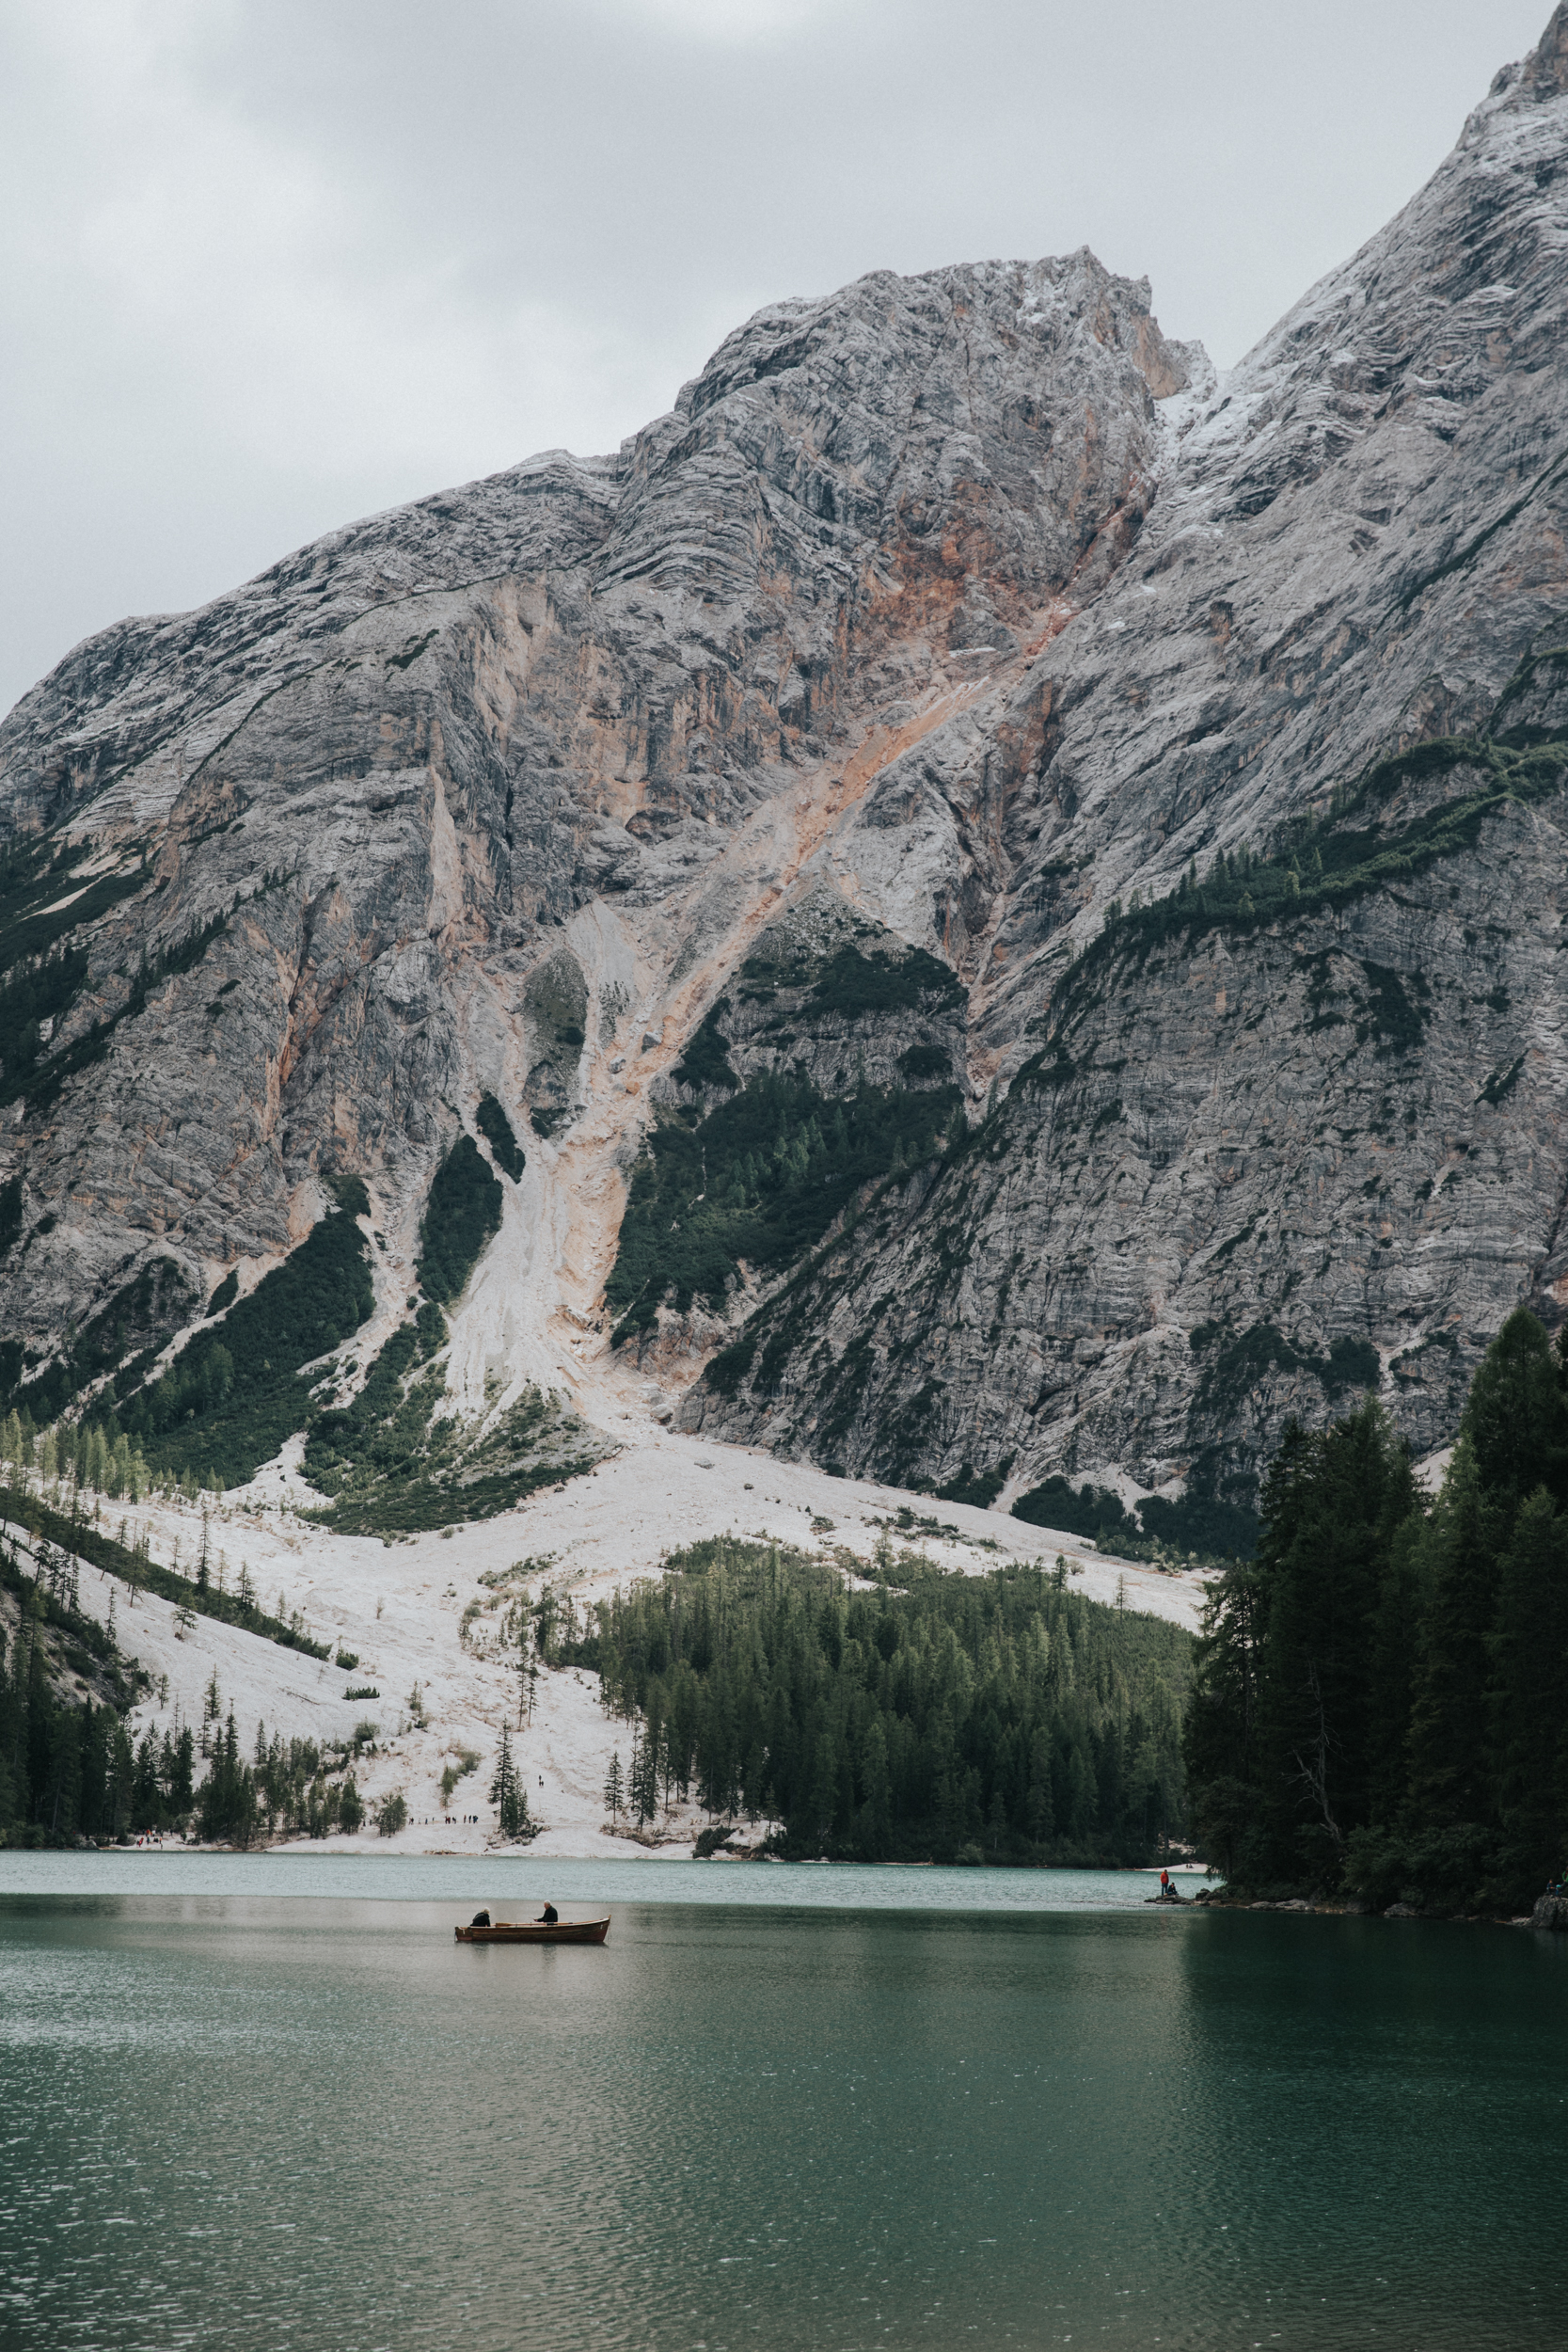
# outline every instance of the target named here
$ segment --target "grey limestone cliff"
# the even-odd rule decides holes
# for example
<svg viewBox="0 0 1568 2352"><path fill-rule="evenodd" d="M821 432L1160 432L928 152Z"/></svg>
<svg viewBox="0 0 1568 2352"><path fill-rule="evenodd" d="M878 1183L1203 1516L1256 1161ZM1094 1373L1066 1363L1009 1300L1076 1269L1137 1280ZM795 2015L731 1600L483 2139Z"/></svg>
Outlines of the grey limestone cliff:
<svg viewBox="0 0 1568 2352"><path fill-rule="evenodd" d="M331 535L198 613L130 621L76 648L0 727L0 825L7 831L0 1233L7 1388L64 1399L177 1334L230 1269L246 1291L308 1232L344 1174L368 1183L378 1315L402 1316L431 1175L488 1093L510 1108L529 1163L478 1277L497 1298L462 1391L521 1375L558 1306L592 1323L649 1119L701 1120L764 1073L835 1097L954 1088L968 1110L918 1166L891 1166L784 1277L743 1277L674 1353L622 1340L685 1381L750 1312L747 1366L685 1394L686 1424L917 1482L1101 1469L1242 1496L1290 1412L1320 1418L1371 1383L1421 1448L1446 1439L1476 1354L1521 1296L1558 1313L1567 1170L1560 933L1568 719L1564 289L1568 279L1568 7L1527 62L1503 72L1434 180L1370 246L1309 294L1225 383L1092 256L869 277L825 299L775 304L731 335L665 416L608 458L545 457ZM883 981L839 999L821 975L849 952ZM716 1089L681 1058L705 1023L728 1074Z"/></svg>

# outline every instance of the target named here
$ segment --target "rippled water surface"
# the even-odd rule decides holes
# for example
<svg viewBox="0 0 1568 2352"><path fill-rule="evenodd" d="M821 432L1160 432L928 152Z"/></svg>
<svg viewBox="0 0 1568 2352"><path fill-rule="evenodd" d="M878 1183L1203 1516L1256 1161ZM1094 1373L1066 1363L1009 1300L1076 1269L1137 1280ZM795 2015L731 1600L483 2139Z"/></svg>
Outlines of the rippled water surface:
<svg viewBox="0 0 1568 2352"><path fill-rule="evenodd" d="M322 1871L314 1898L265 1865L169 1857L126 1891L67 1891L112 1857L8 1857L0 1915L0 2343L9 2346L393 2348L519 2345L845 2347L907 2344L1482 2347L1568 2342L1568 1938L1410 1922L1023 1906L997 1873L897 1873L907 1908L832 1907L817 1890L895 1874L753 1872L725 1894L721 1870L694 1872L705 1901L616 1899L603 1950L458 1947L451 1926L479 1899L505 1907L505 1875L482 1865L386 1866L420 1899L382 1899L388 1881ZM605 1891L567 1884L580 1866L534 1866L563 1902ZM1137 1882L1107 1880L1100 1899L1137 1902ZM676 1882L632 1869L640 1894Z"/></svg>

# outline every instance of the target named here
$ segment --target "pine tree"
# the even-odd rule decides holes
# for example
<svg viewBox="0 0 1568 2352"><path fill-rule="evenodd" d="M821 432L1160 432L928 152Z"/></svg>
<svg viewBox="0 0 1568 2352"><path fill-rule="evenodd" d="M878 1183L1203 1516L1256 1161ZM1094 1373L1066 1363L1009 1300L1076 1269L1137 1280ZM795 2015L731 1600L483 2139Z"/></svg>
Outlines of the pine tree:
<svg viewBox="0 0 1568 2352"><path fill-rule="evenodd" d="M651 1721L641 1743L635 1746L628 1788L629 1804L638 1826L644 1827L657 1815L658 1800L659 1740L657 1714Z"/></svg>
<svg viewBox="0 0 1568 2352"><path fill-rule="evenodd" d="M1528 1498L1516 1516L1512 1544L1500 1565L1491 1657L1490 1720L1498 1815L1503 1825L1506 1866L1517 1889L1526 1896L1558 1875L1568 1859L1568 1744L1563 1736L1562 1683L1568 1653L1568 1522L1544 1486Z"/></svg>
<svg viewBox="0 0 1568 2352"><path fill-rule="evenodd" d="M1544 1484L1560 1505L1568 1502L1568 1404L1543 1325L1524 1308L1509 1315L1477 1370L1460 1424L1473 1450L1478 1482L1491 1510L1499 1515L1497 1534L1499 1549L1511 1539L1513 1518L1528 1496Z"/></svg>
<svg viewBox="0 0 1568 2352"><path fill-rule="evenodd" d="M1474 1445L1466 1434L1458 1442L1425 1535L1423 1566L1429 1597L1416 1673L1410 1730L1411 1794L1418 1820L1434 1829L1483 1821L1490 1811L1486 1697L1489 1679L1488 1640L1494 1611L1496 1558Z"/></svg>
<svg viewBox="0 0 1568 2352"><path fill-rule="evenodd" d="M489 1791L491 1802L497 1805L499 1830L504 1838L511 1840L518 1839L530 1826L526 1792L513 1756L510 1724L503 1723L501 1748Z"/></svg>
<svg viewBox="0 0 1568 2352"><path fill-rule="evenodd" d="M862 1737L858 1763L858 1775L862 1800L858 1824L861 1848L873 1859L879 1859L887 1851L891 1830L891 1795L886 1736L880 1715L874 1716Z"/></svg>
<svg viewBox="0 0 1568 2352"><path fill-rule="evenodd" d="M1266 1496L1259 1562L1268 1588L1268 1638L1259 1690L1259 1733L1267 1761L1262 1785L1264 1803L1275 1823L1281 1876L1305 1867L1338 1871L1349 1830L1369 1818L1370 1708L1369 1680L1378 1597L1393 1535L1415 1504L1409 1461L1379 1403L1370 1396L1358 1411L1301 1445L1284 1493Z"/></svg>
<svg viewBox="0 0 1568 2352"><path fill-rule="evenodd" d="M625 1802L625 1785L620 1755L618 1750L612 1755L604 1792L605 1801L612 1820L617 1819Z"/></svg>

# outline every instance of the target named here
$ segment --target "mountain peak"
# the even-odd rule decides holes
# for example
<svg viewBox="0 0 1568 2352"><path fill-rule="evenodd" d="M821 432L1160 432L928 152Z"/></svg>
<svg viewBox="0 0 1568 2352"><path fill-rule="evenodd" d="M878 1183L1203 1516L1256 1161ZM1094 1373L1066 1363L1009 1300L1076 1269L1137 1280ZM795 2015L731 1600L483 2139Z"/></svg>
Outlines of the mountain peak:
<svg viewBox="0 0 1568 2352"><path fill-rule="evenodd" d="M176 1450L197 1405L159 1369L226 1279L284 1263L348 1181L369 1198L375 1327L341 1336L341 1388L385 1341L405 1350L433 1184L472 1191L472 1274L448 1281L447 1406L477 1432L531 1380L604 1422L644 1409L650 1381L692 1427L971 1497L1070 1470L1234 1506L1292 1415L1320 1423L1370 1386L1420 1451L1446 1442L1479 1352L1522 1297L1556 1319L1568 1302L1567 973L1558 970L1568 822L1568 395L1559 100L1568 84L1568 0L1537 48L1397 219L1301 301L1212 399L1202 354L1162 334L1145 280L1115 277L1090 254L867 276L828 296L773 303L727 336L675 405L606 461L538 460L333 534L197 614L124 625L75 650L0 727L6 866L0 1152L0 1409L116 1409Z"/></svg>
<svg viewBox="0 0 1568 2352"><path fill-rule="evenodd" d="M1544 94L1554 95L1568 91L1568 0L1560 0L1536 48L1525 61L1524 72L1532 86Z"/></svg>

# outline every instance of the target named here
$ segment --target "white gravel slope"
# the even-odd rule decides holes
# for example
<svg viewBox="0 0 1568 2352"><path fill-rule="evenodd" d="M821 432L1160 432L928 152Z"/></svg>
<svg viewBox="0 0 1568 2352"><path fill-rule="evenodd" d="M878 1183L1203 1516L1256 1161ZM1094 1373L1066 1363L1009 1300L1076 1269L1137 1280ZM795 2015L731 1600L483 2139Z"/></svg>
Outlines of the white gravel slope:
<svg viewBox="0 0 1568 2352"><path fill-rule="evenodd" d="M349 1673L203 1617L181 1638L172 1606L144 1593L131 1608L125 1587L88 1569L82 1578L82 1604L103 1619L113 1599L120 1645L154 1677L154 1692L133 1727L201 1720L203 1693L215 1672L225 1713L231 1704L247 1755L259 1722L287 1737L346 1738L368 1716L383 1736L356 1776L370 1806L395 1788L406 1794L411 1822L389 1848L418 1852L483 1851L496 1836L488 1790L504 1721L511 1723L533 1815L546 1825L531 1848L539 1855L643 1854L643 1845L604 1834L604 1783L613 1750L629 1756L629 1726L603 1714L595 1677L568 1670L540 1675L531 1721L518 1732L517 1652L497 1650L482 1615L466 1648L458 1638L465 1605L491 1596L478 1579L527 1560L579 1604L656 1569L666 1551L717 1534L845 1548L869 1564L880 1528L903 1508L953 1533L891 1534L953 1569L975 1574L1009 1559L1067 1560L1076 1591L1196 1627L1205 1581L1101 1555L1078 1540L1006 1518L645 1426L597 1470L492 1520L393 1543L325 1534L303 1522L279 1498L307 1499L296 1441L248 1487L230 1494L211 1525L211 1547L232 1589L245 1564L264 1607L300 1612L311 1635L358 1656ZM198 1510L158 1503L124 1514L132 1534L147 1529L155 1559L191 1565L200 1539ZM463 1821L442 1819L438 1775L460 1746L482 1757L451 1800ZM685 1854L703 1818L692 1809L660 1827L663 1853ZM409 1722L416 1683L427 1715L423 1731ZM346 1689L373 1685L377 1699L348 1701ZM114 1533L122 1514L106 1504L103 1526Z"/></svg>

